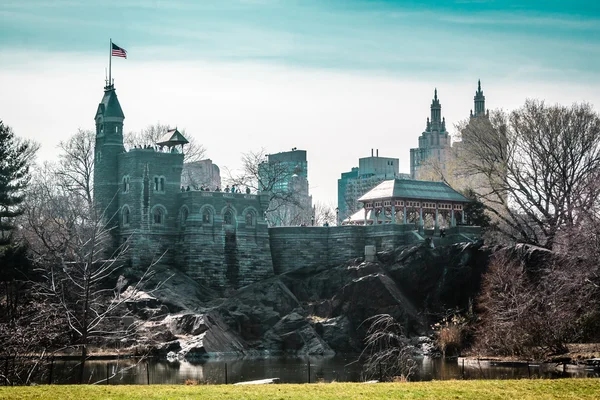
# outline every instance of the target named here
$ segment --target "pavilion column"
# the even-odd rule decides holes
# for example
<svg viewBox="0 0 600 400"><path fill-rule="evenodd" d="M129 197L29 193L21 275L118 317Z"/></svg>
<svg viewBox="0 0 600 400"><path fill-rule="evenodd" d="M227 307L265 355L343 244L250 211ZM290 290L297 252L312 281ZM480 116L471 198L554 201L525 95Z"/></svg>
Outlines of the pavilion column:
<svg viewBox="0 0 600 400"><path fill-rule="evenodd" d="M464 226L465 222L465 217L464 204L462 205L461 216L461 222Z"/></svg>
<svg viewBox="0 0 600 400"><path fill-rule="evenodd" d="M420 228L424 228L423 211L422 202L419 203L420 205L419 213L420 217L419 226Z"/></svg>
<svg viewBox="0 0 600 400"><path fill-rule="evenodd" d="M396 224L396 219L395 214L396 216L395 209L395 202L392 202L392 206L391 213L392 219L391 223L394 224Z"/></svg>
<svg viewBox="0 0 600 400"><path fill-rule="evenodd" d="M403 213L403 224L406 224L407 222L407 210L406 203L404 200Z"/></svg>
<svg viewBox="0 0 600 400"><path fill-rule="evenodd" d="M451 227L455 227L456 225L454 210L454 204L452 204L451 213Z"/></svg>
<svg viewBox="0 0 600 400"><path fill-rule="evenodd" d="M364 224L366 227L367 223L367 219L368 211L366 207L364 209Z"/></svg>
<svg viewBox="0 0 600 400"><path fill-rule="evenodd" d="M438 232L439 231L438 218L439 213L438 208L438 202L436 202L435 205L435 213L434 228L434 232Z"/></svg>

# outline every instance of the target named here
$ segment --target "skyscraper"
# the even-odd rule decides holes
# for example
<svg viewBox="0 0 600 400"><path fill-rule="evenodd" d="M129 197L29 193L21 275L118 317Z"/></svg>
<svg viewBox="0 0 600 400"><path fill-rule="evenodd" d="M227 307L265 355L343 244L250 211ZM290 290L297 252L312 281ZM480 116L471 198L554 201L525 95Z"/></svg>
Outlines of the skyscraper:
<svg viewBox="0 0 600 400"><path fill-rule="evenodd" d="M264 162L259 165L259 190L270 192L270 201L267 213L267 219L271 226L290 226L310 223L312 212L312 198L309 194L307 158L307 151L294 148L292 151L269 154Z"/></svg>
<svg viewBox="0 0 600 400"><path fill-rule="evenodd" d="M363 195L383 181L395 178L409 178L408 174L403 174L399 173L399 158L380 157L378 149L374 152L372 148L370 157L359 158L359 168L354 167L348 172L342 173L340 179L338 179L338 201L339 219L344 220L358 210L360 206L358 199Z"/></svg>
<svg viewBox="0 0 600 400"><path fill-rule="evenodd" d="M422 170L434 161L442 170L445 169L445 163L451 144L451 140L450 136L446 130L445 119L441 115L441 104L438 97L436 88L430 109L430 118L427 118L426 128L419 138L418 148L410 149L410 175L412 179L423 179Z"/></svg>

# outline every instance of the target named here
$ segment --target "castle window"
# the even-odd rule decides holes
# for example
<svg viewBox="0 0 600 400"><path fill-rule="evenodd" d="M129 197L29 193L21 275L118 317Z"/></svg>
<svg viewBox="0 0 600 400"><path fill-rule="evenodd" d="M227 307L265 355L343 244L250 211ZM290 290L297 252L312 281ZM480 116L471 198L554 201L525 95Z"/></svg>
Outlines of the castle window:
<svg viewBox="0 0 600 400"><path fill-rule="evenodd" d="M165 220L164 210L160 207L156 207L154 211L153 212L153 223L159 225L164 224Z"/></svg>
<svg viewBox="0 0 600 400"><path fill-rule="evenodd" d="M130 211L128 207L126 206L125 206L122 211L122 220L123 226L128 226L130 223Z"/></svg>
<svg viewBox="0 0 600 400"><path fill-rule="evenodd" d="M154 191L164 193L165 189L165 178L163 177L155 176L154 179Z"/></svg>
<svg viewBox="0 0 600 400"><path fill-rule="evenodd" d="M245 217L246 227L252 227L254 226L255 218L254 213L250 212L248 212Z"/></svg>
<svg viewBox="0 0 600 400"><path fill-rule="evenodd" d="M128 176L124 176L123 179L123 193L128 193L130 188L130 177Z"/></svg>
<svg viewBox="0 0 600 400"><path fill-rule="evenodd" d="M181 210L180 215L180 222L181 226L185 226L186 221L188 217L189 213L188 209L184 206Z"/></svg>
<svg viewBox="0 0 600 400"><path fill-rule="evenodd" d="M203 212L202 219L202 223L205 224L210 224L212 221L212 217L211 213L209 209L205 209Z"/></svg>
<svg viewBox="0 0 600 400"><path fill-rule="evenodd" d="M232 225L233 223L233 214L230 209L224 213L223 218L224 224L228 225Z"/></svg>

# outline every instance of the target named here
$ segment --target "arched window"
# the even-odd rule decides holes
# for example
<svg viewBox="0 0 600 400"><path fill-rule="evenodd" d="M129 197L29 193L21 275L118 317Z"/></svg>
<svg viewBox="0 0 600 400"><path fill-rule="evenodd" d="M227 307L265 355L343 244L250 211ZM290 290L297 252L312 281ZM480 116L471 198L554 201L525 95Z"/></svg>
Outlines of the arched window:
<svg viewBox="0 0 600 400"><path fill-rule="evenodd" d="M180 215L180 222L181 226L185 226L189 213L188 208L184 206L181 210Z"/></svg>
<svg viewBox="0 0 600 400"><path fill-rule="evenodd" d="M158 191L159 189L159 179L158 177L154 177L154 191Z"/></svg>
<svg viewBox="0 0 600 400"><path fill-rule="evenodd" d="M126 206L125 206L122 211L122 220L123 226L128 226L130 223L130 211L128 207Z"/></svg>
<svg viewBox="0 0 600 400"><path fill-rule="evenodd" d="M159 225L160 225L164 224L165 220L165 215L164 210L160 207L156 207L153 212L153 223Z"/></svg>
<svg viewBox="0 0 600 400"><path fill-rule="evenodd" d="M224 224L228 225L232 225L233 223L233 214L231 210L227 210L224 214L223 216L223 220Z"/></svg>
<svg viewBox="0 0 600 400"><path fill-rule="evenodd" d="M202 223L204 224L208 224L212 223L212 215L210 209L206 208L207 209L204 209L202 216Z"/></svg>
<svg viewBox="0 0 600 400"><path fill-rule="evenodd" d="M123 193L128 193L130 188L130 177L126 175L126 176L123 177Z"/></svg>
<svg viewBox="0 0 600 400"><path fill-rule="evenodd" d="M165 179L164 177L160 177L159 186L159 191L164 192L165 190Z"/></svg>
<svg viewBox="0 0 600 400"><path fill-rule="evenodd" d="M253 212L247 212L245 216L245 219L246 227L253 227L255 222L255 216Z"/></svg>

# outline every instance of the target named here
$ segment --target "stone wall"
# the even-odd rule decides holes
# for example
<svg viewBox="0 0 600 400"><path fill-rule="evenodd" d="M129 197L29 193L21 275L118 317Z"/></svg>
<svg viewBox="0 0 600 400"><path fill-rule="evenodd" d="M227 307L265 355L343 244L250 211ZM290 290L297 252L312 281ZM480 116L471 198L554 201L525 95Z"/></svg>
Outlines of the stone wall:
<svg viewBox="0 0 600 400"><path fill-rule="evenodd" d="M377 251L392 250L399 245L414 243L423 239L419 236L414 234L414 225L389 224L391 225L360 226L316 227L275 227L269 229L270 244L275 274L280 274L304 267L335 266L354 258L363 257L365 245L375 245Z"/></svg>
<svg viewBox="0 0 600 400"><path fill-rule="evenodd" d="M178 241L176 265L197 281L207 286L218 289L229 288L238 288L273 276L273 266L271 258L268 227L263 218L263 208L268 200L258 195L237 194L214 192L188 191L180 194L180 210L187 209L188 217L180 227L181 234ZM224 214L229 212L233 218L229 221Z"/></svg>

